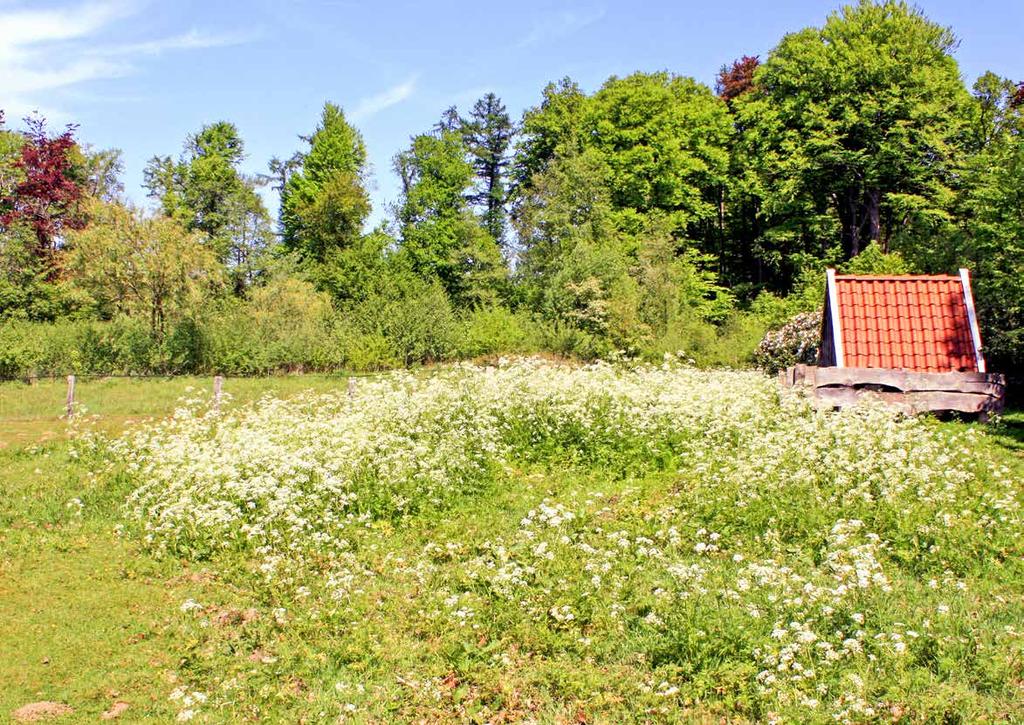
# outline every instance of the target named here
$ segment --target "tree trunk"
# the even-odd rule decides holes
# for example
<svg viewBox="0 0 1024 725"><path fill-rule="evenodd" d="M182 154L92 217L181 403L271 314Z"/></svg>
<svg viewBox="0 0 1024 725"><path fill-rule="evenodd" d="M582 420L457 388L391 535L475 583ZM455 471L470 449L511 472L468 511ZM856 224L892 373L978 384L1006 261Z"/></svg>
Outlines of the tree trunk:
<svg viewBox="0 0 1024 725"><path fill-rule="evenodd" d="M851 188L838 196L837 208L841 224L841 238L843 257L847 261L861 252L860 219L860 205L857 192Z"/></svg>
<svg viewBox="0 0 1024 725"><path fill-rule="evenodd" d="M864 238L870 241L880 242L881 238L880 207L881 192L876 189L868 189L864 196L864 203L865 207L864 220L866 226Z"/></svg>
<svg viewBox="0 0 1024 725"><path fill-rule="evenodd" d="M880 242L882 235L880 215L881 192L877 189L869 189L862 192L850 189L839 197L838 210L841 224L842 246L844 259L849 260L860 253L866 245L872 241Z"/></svg>

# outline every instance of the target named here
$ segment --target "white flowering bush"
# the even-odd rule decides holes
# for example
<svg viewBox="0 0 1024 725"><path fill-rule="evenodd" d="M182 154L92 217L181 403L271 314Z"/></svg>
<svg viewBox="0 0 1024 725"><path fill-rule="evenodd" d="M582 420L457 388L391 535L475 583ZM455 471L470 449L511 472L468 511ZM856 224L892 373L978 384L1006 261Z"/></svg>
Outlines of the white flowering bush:
<svg viewBox="0 0 1024 725"><path fill-rule="evenodd" d="M821 340L822 316L821 311L799 313L789 320L780 328L768 331L758 345L754 353L754 361L757 366L769 373L773 374L799 363L813 364L817 361Z"/></svg>
<svg viewBox="0 0 1024 725"><path fill-rule="evenodd" d="M224 660L217 688L207 667L192 673L190 688L211 694L204 708L260 698L275 676L250 666L299 669L308 694L294 706L311 717L486 720L493 719L682 719L718 716L753 720L851 722L936 719L995 719L1020 714L1023 609L1021 489L1013 467L990 452L984 436L870 407L824 412L757 373L700 371L669 360L661 366L567 365L525 359L492 367L457 366L420 376L400 372L361 382L354 396L308 394L217 413L192 400L171 419L135 431L109 445L108 456L135 487L127 506L136 530L155 551L214 562L265 611L246 626L256 660ZM181 611L203 639L220 637L210 603L188 600ZM310 642L322 642L322 660L310 657Z"/></svg>

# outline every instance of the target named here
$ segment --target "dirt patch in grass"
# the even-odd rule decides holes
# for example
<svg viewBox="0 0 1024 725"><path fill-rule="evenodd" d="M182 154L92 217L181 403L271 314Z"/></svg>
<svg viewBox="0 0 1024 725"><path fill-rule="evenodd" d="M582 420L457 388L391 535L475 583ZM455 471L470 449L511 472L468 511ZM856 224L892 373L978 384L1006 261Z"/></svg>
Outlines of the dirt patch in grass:
<svg viewBox="0 0 1024 725"><path fill-rule="evenodd" d="M73 708L63 703L46 701L41 701L27 704L17 709L12 712L12 719L16 722L34 722L55 719L73 713Z"/></svg>

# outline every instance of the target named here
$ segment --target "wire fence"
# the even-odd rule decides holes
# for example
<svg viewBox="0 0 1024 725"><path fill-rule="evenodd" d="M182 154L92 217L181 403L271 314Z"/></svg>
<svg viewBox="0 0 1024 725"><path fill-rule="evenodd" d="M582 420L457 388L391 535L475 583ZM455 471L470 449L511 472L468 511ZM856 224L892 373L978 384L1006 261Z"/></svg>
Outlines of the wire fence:
<svg viewBox="0 0 1024 725"><path fill-rule="evenodd" d="M216 409L223 401L244 402L269 394L287 394L310 390L354 393L358 380L378 376L379 372L337 372L251 376L197 375L179 376L157 375L107 375L95 374L58 376L52 375L7 382L0 386L0 430L17 422L66 419L95 414L111 418L131 418L166 415L174 411L182 398L207 397Z"/></svg>
<svg viewBox="0 0 1024 725"><path fill-rule="evenodd" d="M20 383L32 385L40 382L64 380L70 375L74 375L79 382L106 380L152 380L203 379L212 378L219 374L214 372L164 373L92 373L70 372L48 372L48 373L7 376L0 375L0 383ZM317 370L296 369L288 370L246 373L232 373L223 377L234 379L279 379L309 376L347 378L352 377L359 378L380 375L382 371L354 371L342 369Z"/></svg>

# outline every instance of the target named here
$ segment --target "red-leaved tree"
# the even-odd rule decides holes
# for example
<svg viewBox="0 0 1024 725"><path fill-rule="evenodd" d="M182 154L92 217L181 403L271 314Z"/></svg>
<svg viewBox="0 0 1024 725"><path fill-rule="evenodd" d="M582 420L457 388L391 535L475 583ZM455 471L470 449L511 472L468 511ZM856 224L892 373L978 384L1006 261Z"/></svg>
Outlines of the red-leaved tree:
<svg viewBox="0 0 1024 725"><path fill-rule="evenodd" d="M745 55L731 64L722 66L716 80L716 92L722 100L730 101L748 91L754 86L754 74L760 63L758 56L749 56Z"/></svg>
<svg viewBox="0 0 1024 725"><path fill-rule="evenodd" d="M68 125L60 135L51 137L47 134L45 118L30 117L25 119L27 129L24 133L25 140L20 150L20 156L14 162L14 166L20 173L21 178L8 193L8 197L0 202L3 213L0 217L0 224L7 225L19 222L27 224L35 234L37 242L36 254L46 262L51 262L65 229L81 229L87 221L79 203L82 196L82 187L74 177L71 152L75 145L74 134L76 126Z"/></svg>
<svg viewBox="0 0 1024 725"><path fill-rule="evenodd" d="M1018 87L1015 93L1010 102L1011 107L1018 107L1024 105L1024 81L1018 84Z"/></svg>

